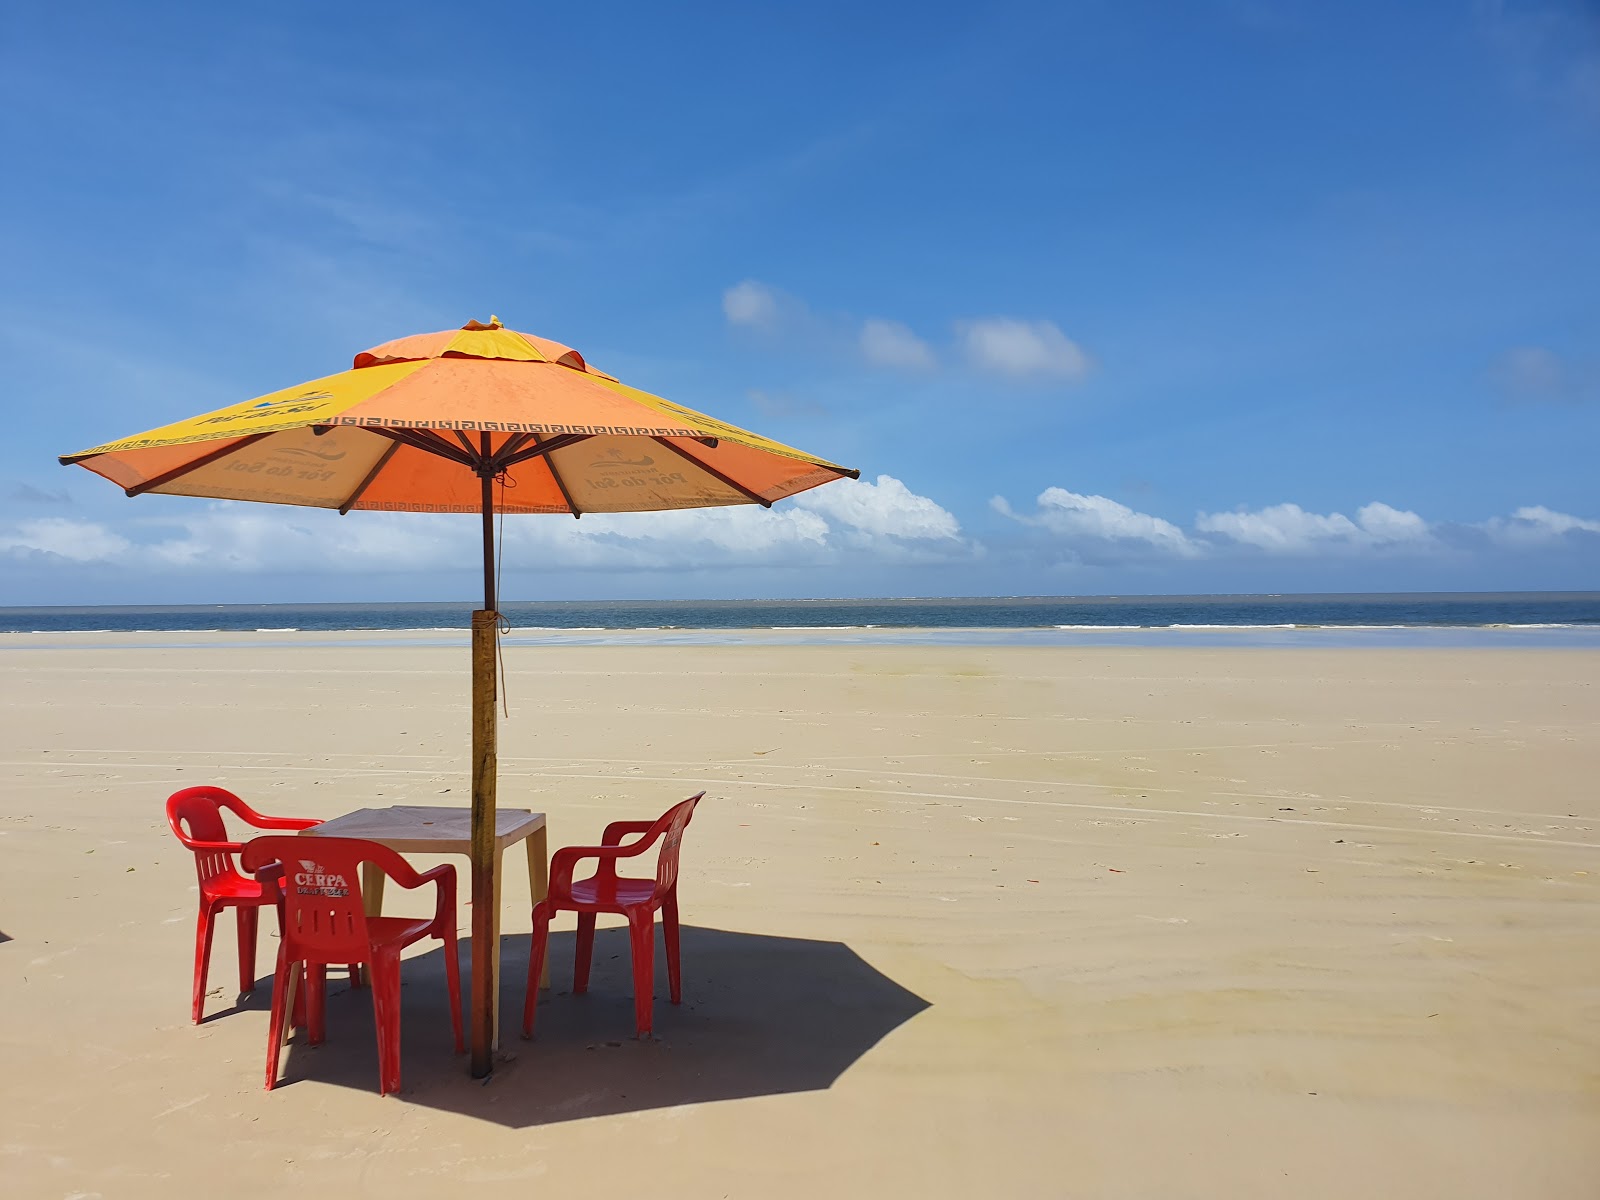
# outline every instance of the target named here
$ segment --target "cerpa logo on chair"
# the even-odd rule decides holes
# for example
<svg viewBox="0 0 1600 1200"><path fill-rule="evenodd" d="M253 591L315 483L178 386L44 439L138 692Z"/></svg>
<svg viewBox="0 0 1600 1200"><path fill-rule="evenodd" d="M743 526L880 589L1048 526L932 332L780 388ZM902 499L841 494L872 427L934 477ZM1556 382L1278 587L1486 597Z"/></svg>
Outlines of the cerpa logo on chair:
<svg viewBox="0 0 1600 1200"><path fill-rule="evenodd" d="M293 880L298 895L307 895L341 898L349 896L349 886L344 876L326 871L324 867L312 860L298 860L302 870L294 875Z"/></svg>

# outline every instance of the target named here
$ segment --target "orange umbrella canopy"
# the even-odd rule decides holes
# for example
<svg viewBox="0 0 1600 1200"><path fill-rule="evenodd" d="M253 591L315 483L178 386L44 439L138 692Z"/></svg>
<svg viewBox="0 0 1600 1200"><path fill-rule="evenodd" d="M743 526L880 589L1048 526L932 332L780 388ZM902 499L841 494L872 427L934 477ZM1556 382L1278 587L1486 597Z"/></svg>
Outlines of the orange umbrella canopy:
<svg viewBox="0 0 1600 1200"><path fill-rule="evenodd" d="M63 457L63 464L77 463L136 494L149 492L349 510L483 512L485 480L495 481L494 509L515 513L567 513L644 511L772 502L858 473L619 382L564 345L508 329L495 319L453 330L401 338L356 354L353 369Z"/></svg>

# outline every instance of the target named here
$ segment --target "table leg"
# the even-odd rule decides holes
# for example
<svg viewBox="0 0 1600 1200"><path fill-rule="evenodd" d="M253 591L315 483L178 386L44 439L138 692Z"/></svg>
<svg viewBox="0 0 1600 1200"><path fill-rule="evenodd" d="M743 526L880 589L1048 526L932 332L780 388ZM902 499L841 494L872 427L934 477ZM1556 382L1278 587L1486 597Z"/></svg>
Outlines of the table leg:
<svg viewBox="0 0 1600 1200"><path fill-rule="evenodd" d="M365 861L362 865L362 893L364 913L370 917L381 915L386 876L377 864ZM370 984L370 969L361 966L358 971L361 980Z"/></svg>
<svg viewBox="0 0 1600 1200"><path fill-rule="evenodd" d="M287 1042L293 1022L292 1016L301 991L300 982L304 967L302 963L296 963L290 969L286 983L286 996L284 1002L285 1011L292 1015L281 1026L275 1053L281 1055L282 1048Z"/></svg>
<svg viewBox="0 0 1600 1200"><path fill-rule="evenodd" d="M501 945L501 904L503 869L503 852L497 848L493 885L493 903L491 948L495 989L492 998L492 1014L491 1027L493 1031L491 1050L499 1052L499 1022L500 996L502 982L500 973Z"/></svg>
<svg viewBox="0 0 1600 1200"><path fill-rule="evenodd" d="M548 867L549 863L547 829L541 826L526 839L531 901L536 904L548 896ZM548 989L550 985L550 955L546 953L539 983L540 989Z"/></svg>

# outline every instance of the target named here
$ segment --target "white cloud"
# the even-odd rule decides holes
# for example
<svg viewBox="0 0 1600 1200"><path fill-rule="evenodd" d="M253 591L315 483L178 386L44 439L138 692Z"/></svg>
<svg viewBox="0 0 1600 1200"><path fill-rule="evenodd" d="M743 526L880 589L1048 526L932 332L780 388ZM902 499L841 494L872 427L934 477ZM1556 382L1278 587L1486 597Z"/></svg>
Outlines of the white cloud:
<svg viewBox="0 0 1600 1200"><path fill-rule="evenodd" d="M1141 549L1145 557L1192 558L1226 553L1229 547L1247 546L1275 554L1297 554L1318 551L1373 550L1405 544L1417 547L1434 545L1434 533L1420 515L1376 501L1359 508L1355 520L1338 513L1316 514L1290 503L1260 509L1198 515L1193 529L1187 531L1166 519L1136 510L1104 496L1077 493L1053 486L1039 495L1034 513L1016 513L1004 498L997 496L990 501L992 509L1018 522L1048 530L1086 560L1124 560Z"/></svg>
<svg viewBox="0 0 1600 1200"><path fill-rule="evenodd" d="M956 322L957 335L968 361L977 369L994 371L1016 378L1044 378L1076 383L1088 374L1091 364L1087 353L1050 321L1030 321L1007 317L993 317Z"/></svg>
<svg viewBox="0 0 1600 1200"><path fill-rule="evenodd" d="M1320 515L1306 512L1294 504L1281 504L1252 512L1241 511L1212 514L1200 513L1195 522L1197 530L1221 535L1237 541L1270 550L1298 550L1307 548L1314 543L1353 537L1359 533L1358 527L1342 514Z"/></svg>
<svg viewBox="0 0 1600 1200"><path fill-rule="evenodd" d="M632 514L591 514L578 521L558 516L511 516L503 525L505 571L673 572L759 568L851 569L975 561L988 551L965 535L955 514L888 474L871 481L838 481L766 510L753 506ZM356 513L342 519L331 512L220 502L171 505L176 515L147 516L133 511L122 521L39 518L0 520L0 562L39 571L99 568L120 576L337 576L476 573L481 547L478 518L460 515ZM1198 515L1192 530L1102 496L1051 487L1040 493L1031 512L1017 512L999 495L990 506L1080 563L1102 565L1210 560L1218 564L1247 553L1289 557L1379 555L1403 549L1434 555L1548 552L1581 545L1600 549L1600 520L1531 505L1478 523L1429 523L1416 513L1374 501L1347 515L1309 512L1294 504Z"/></svg>
<svg viewBox="0 0 1600 1200"><path fill-rule="evenodd" d="M1514 511L1509 518L1493 517L1481 526L1494 542L1511 547L1527 547L1547 545L1560 540L1572 533L1600 534L1600 520L1586 519L1552 510L1543 506L1525 506Z"/></svg>
<svg viewBox="0 0 1600 1200"><path fill-rule="evenodd" d="M623 514L591 514L581 522L556 519L554 525L537 517L525 518L511 549L557 550L582 559L585 565L637 566L677 563L686 558L703 565L826 547L832 530L821 516L790 506L768 511L746 505L720 508Z"/></svg>
<svg viewBox="0 0 1600 1200"><path fill-rule="evenodd" d="M1197 514L1195 529L1275 553L1297 553L1340 546L1374 546L1427 541L1430 528L1418 514L1375 502L1359 508L1355 522L1341 513L1319 514L1305 511L1291 502L1254 510Z"/></svg>
<svg viewBox="0 0 1600 1200"><path fill-rule="evenodd" d="M800 352L855 356L870 366L927 373L939 369L943 357L955 352L975 369L1017 380L1077 382L1087 376L1093 365L1087 353L1052 322L1001 316L956 321L954 347L937 348L902 322L885 317L857 318L845 312L813 310L805 301L759 280L747 279L725 289L721 302L728 325L756 334L781 335L783 346Z"/></svg>
<svg viewBox="0 0 1600 1200"><path fill-rule="evenodd" d="M133 543L97 523L64 518L45 518L18 522L10 530L0 529L0 551L15 555L38 554L52 555L74 562L82 563L116 558L126 553Z"/></svg>
<svg viewBox="0 0 1600 1200"><path fill-rule="evenodd" d="M580 521L558 516L512 516L503 523L503 563L508 570L530 567L614 571L766 566L838 565L864 553L899 554L907 542L947 542L967 553L954 517L930 499L911 492L897 479L881 475L875 485L845 479L769 510L748 506L630 514L589 514ZM450 515L358 512L343 518L326 511L214 502L170 518L131 517L116 528L95 522L55 518L0 523L0 560L51 559L63 564L97 564L127 571L244 574L373 574L470 570L479 566L481 550L478 517Z"/></svg>
<svg viewBox="0 0 1600 1200"><path fill-rule="evenodd" d="M779 322L781 305L779 291L755 280L745 280L727 289L723 294L722 305L725 316L730 324L771 331Z"/></svg>
<svg viewBox="0 0 1600 1200"><path fill-rule="evenodd" d="M1357 523L1365 534L1377 541L1390 543L1425 540L1430 534L1428 523L1416 513L1408 510L1399 510L1381 502L1374 502L1360 508L1357 513Z"/></svg>
<svg viewBox="0 0 1600 1200"><path fill-rule="evenodd" d="M931 347L902 323L880 318L870 318L863 323L859 338L859 347L862 355L869 364L907 370L931 370L937 366L937 360Z"/></svg>
<svg viewBox="0 0 1600 1200"><path fill-rule="evenodd" d="M960 538L960 526L955 517L931 499L912 492L899 480L887 475L879 475L876 484L863 481L844 480L801 494L793 503L809 512L819 514L870 536L929 540L947 540Z"/></svg>
<svg viewBox="0 0 1600 1200"><path fill-rule="evenodd" d="M1112 542L1141 544L1163 553L1181 557L1195 557L1203 549L1175 525L1163 519L1134 510L1104 496L1079 494L1051 486L1037 497L1035 514L1018 514L1003 497L995 496L990 503L996 511L1021 523L1045 528L1073 543Z"/></svg>

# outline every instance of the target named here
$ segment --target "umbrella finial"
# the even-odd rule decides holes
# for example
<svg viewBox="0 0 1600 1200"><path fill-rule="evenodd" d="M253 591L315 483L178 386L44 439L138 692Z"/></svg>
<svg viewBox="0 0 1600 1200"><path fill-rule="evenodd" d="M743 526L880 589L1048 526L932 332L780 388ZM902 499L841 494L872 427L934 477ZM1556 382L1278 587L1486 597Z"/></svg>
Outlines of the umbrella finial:
<svg viewBox="0 0 1600 1200"><path fill-rule="evenodd" d="M480 331L504 328L498 316L492 315L487 325L476 320L469 320L461 329L468 331Z"/></svg>

